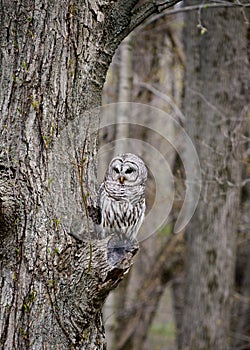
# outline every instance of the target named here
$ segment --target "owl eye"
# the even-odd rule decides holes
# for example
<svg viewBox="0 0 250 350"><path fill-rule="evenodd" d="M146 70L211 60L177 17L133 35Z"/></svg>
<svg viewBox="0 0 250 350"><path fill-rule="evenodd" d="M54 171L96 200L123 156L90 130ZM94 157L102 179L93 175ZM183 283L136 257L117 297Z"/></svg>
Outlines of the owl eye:
<svg viewBox="0 0 250 350"><path fill-rule="evenodd" d="M119 169L115 167L112 169L118 174L119 173Z"/></svg>
<svg viewBox="0 0 250 350"><path fill-rule="evenodd" d="M128 168L125 172L125 174L130 174L134 171L133 170L132 168Z"/></svg>

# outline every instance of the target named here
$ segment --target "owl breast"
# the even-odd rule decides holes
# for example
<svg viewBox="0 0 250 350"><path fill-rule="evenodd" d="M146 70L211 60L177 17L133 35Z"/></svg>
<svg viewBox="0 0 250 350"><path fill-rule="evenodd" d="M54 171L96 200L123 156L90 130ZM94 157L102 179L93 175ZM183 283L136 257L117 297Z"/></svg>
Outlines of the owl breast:
<svg viewBox="0 0 250 350"><path fill-rule="evenodd" d="M123 240L134 240L143 221L146 207L145 202L145 184L147 177L147 169L142 159L135 155L130 153L124 153L113 158L109 165L103 182L100 188L100 198L101 220L102 237L104 238L114 234Z"/></svg>
<svg viewBox="0 0 250 350"><path fill-rule="evenodd" d="M120 236L131 240L135 238L143 221L145 212L145 201L144 197L139 195L138 190L136 196L132 196L130 199L124 198L124 194L117 195L118 192L116 190L116 196L112 196L104 189L100 199L100 203L102 215L102 226L104 235L107 236L112 234L116 234Z"/></svg>

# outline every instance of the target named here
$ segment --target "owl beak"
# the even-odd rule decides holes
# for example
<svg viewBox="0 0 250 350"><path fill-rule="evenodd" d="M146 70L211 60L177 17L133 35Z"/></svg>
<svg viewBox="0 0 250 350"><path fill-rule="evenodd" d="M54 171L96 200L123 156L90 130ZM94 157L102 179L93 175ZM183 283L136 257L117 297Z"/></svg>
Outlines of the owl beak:
<svg viewBox="0 0 250 350"><path fill-rule="evenodd" d="M124 177L122 176L118 178L120 179L119 180L122 185L124 182Z"/></svg>

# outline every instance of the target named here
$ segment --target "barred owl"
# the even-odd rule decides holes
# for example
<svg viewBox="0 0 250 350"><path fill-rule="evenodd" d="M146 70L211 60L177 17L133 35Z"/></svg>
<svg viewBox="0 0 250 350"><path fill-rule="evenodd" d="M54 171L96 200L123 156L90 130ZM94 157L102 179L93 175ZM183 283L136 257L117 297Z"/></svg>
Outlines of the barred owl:
<svg viewBox="0 0 250 350"><path fill-rule="evenodd" d="M100 198L101 220L102 234L104 238L112 234L116 234L121 240L134 240L144 219L145 209L146 208L144 190L147 177L147 170L143 161L137 156L131 153L127 153L115 157L110 163L106 173L104 181L101 185L100 190Z"/></svg>

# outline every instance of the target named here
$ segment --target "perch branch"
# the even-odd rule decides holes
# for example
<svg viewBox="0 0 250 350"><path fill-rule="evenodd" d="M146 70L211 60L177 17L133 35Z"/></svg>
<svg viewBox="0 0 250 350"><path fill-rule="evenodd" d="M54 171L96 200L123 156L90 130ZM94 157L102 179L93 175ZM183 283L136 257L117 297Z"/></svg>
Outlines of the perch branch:
<svg viewBox="0 0 250 350"><path fill-rule="evenodd" d="M130 32L141 24L144 20L148 18L152 15L163 11L168 8L173 6L179 2L181 1L179 0L174 0L158 1L154 1L150 0L152 1L148 1L145 3L140 7L134 11L131 22L130 21L129 32Z"/></svg>

